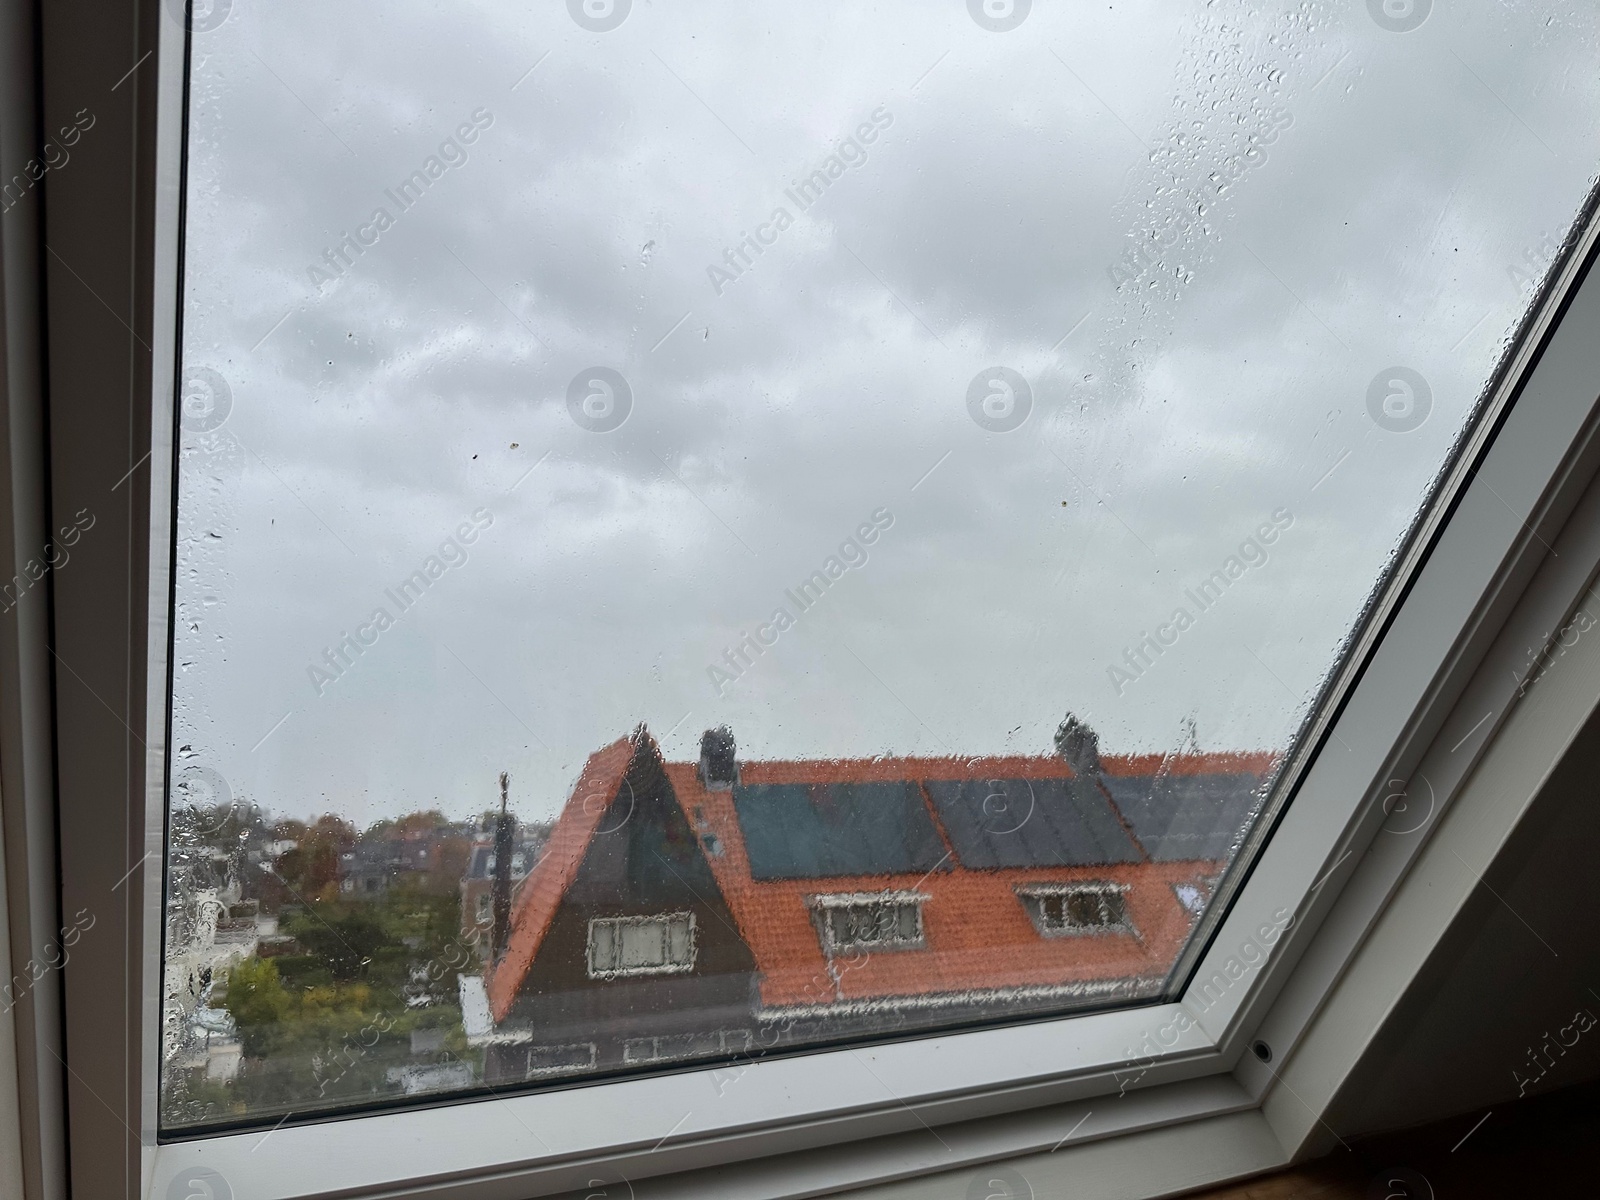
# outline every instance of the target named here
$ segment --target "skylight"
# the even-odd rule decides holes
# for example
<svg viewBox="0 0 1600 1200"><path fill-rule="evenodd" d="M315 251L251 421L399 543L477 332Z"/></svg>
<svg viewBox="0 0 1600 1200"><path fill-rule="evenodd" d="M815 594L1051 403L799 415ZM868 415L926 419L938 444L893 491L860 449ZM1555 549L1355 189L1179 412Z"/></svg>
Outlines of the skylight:
<svg viewBox="0 0 1600 1200"><path fill-rule="evenodd" d="M747 1056L1158 999L1453 453L1592 189L1599 152L1594 13L1500 5L1139 3L1093 8L981 0L840 7L604 4L351 7L216 5L191 35L162 1096L170 1131L622 1074L694 1058ZM816 895L918 897L817 908Z"/></svg>

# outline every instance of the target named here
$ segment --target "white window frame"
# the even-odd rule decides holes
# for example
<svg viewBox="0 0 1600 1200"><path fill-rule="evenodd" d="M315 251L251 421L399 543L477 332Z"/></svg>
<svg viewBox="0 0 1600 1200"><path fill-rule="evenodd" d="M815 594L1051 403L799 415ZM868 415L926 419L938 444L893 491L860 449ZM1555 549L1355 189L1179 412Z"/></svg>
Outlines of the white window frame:
<svg viewBox="0 0 1600 1200"><path fill-rule="evenodd" d="M1590 589L1600 550L1596 381L1600 381L1600 277L1589 277L1597 227L1586 217L1579 244L1533 312L1474 429L1295 756L1269 815L1213 894L1204 934L1186 950L1175 979L1229 979L1230 987L1201 1009L1187 990L1141 1007L544 1090L165 1142L156 1133L172 493L172 411L178 343L184 39L165 2L132 5L119 21L83 22L65 8L2 2L0 176L25 161L37 106L44 126L101 96L100 125L44 193L52 255L39 251L39 213L20 207L0 223L8 409L0 460L0 547L15 572L49 533L52 514L94 504L101 527L0 626L0 798L5 820L5 955L26 963L55 937L63 914L86 908L99 917L63 968L42 978L11 1016L20 1098L0 1137L16 1142L28 1200L72 1194L128 1200L165 1200L180 1173L205 1168L228 1179L238 1200L301 1200L330 1195L502 1200L579 1189L611 1195L806 1196L920 1177L917 1195L961 1197L976 1166L1023 1155L1040 1184L1072 1177L1077 1196L1158 1195L1279 1165L1332 1144L1321 1118L1385 1012L1446 928L1600 693L1600 639L1583 639L1523 696L1513 681L1529 646L1564 626ZM1394 837L1391 780L1427 779L1427 821Z"/></svg>
<svg viewBox="0 0 1600 1200"><path fill-rule="evenodd" d="M1184 910L1194 916L1199 916L1208 908L1212 891L1212 886L1198 881L1172 883L1172 890L1175 898ZM1185 891L1193 891L1195 899L1192 903L1184 895Z"/></svg>
<svg viewBox="0 0 1600 1200"><path fill-rule="evenodd" d="M692 1035L662 1035L625 1039L623 1050L624 1063L638 1065L680 1061L679 1046L695 1037L716 1038L721 1054L735 1057L748 1053L754 1043L750 1029L720 1029L708 1034ZM705 1054L695 1054L695 1058L710 1057Z"/></svg>
<svg viewBox="0 0 1600 1200"><path fill-rule="evenodd" d="M824 950L829 955L849 953L860 950L887 953L923 949L926 944L922 908L929 898L928 894L912 890L885 890L869 892L818 894L808 897L808 904L814 911L816 924ZM833 913L839 910L883 905L910 906L914 912L916 935L911 939L898 939L881 942L841 941L835 938L832 920Z"/></svg>
<svg viewBox="0 0 1600 1200"><path fill-rule="evenodd" d="M596 1062L597 1047L594 1042L561 1044L553 1045L530 1042L523 1045L529 1061L528 1074L530 1079L538 1079L570 1076L593 1070ZM562 1051L578 1051L587 1055L586 1062L538 1067L532 1066L533 1056L541 1051L551 1053Z"/></svg>
<svg viewBox="0 0 1600 1200"><path fill-rule="evenodd" d="M1079 882L1043 882L1017 884L1014 890L1036 931L1045 938L1128 935L1136 933L1126 903L1126 897L1130 889L1128 885L1099 880L1086 880ZM1074 925L1064 920L1061 924L1051 923L1043 910L1043 900L1048 897L1061 897L1064 903L1069 897L1091 894L1103 902L1107 896L1116 896L1121 902L1121 918L1091 925ZM1109 906L1102 904L1102 913L1111 916Z"/></svg>
<svg viewBox="0 0 1600 1200"><path fill-rule="evenodd" d="M697 956L696 922L694 914L688 910L666 913L637 914L603 917L591 917L588 922L585 947L587 975L592 979L609 980L639 977L685 974L693 971ZM620 963L622 933L628 927L641 927L649 925L663 925L663 953L670 953L670 924L680 921L687 927L688 960L679 962L668 959L659 965L618 966L610 967L597 966L596 959L599 943L596 937L597 928L612 930L616 953Z"/></svg>

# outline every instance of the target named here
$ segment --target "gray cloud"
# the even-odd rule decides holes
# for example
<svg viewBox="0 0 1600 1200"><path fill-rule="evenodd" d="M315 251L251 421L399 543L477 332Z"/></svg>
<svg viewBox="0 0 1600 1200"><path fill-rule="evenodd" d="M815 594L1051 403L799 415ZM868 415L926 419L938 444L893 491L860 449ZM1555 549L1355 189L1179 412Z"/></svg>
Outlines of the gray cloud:
<svg viewBox="0 0 1600 1200"><path fill-rule="evenodd" d="M811 10L641 5L612 33L579 30L563 10L407 4L383 17L303 4L248 6L196 40L185 356L228 379L235 406L210 455L184 452L176 738L244 795L289 812L332 806L361 820L426 803L476 812L509 767L529 815L555 811L587 753L644 720L684 756L705 726L727 721L753 756L1041 750L1064 709L1085 713L1111 748L1175 746L1191 714L1205 746L1282 746L1447 452L1525 302L1504 268L1569 223L1593 177L1596 18L1564 13L1559 37L1536 14L1437 12L1414 33L1379 30L1359 5L1262 16L1233 1L1195 23L1188 7L1154 1L1135 13L1036 9L1010 33L981 31L965 13L891 2L820 21ZM1104 670L1276 507L1293 509L1295 528L1138 686L1117 697ZM721 698L704 670L880 505L895 512L893 535ZM321 698L304 670L477 505L496 515L473 552ZM304 271L479 106L495 124L330 290L315 292ZM880 105L894 118L880 140L719 297L705 267L787 200L783 191ZM1396 363L1422 372L1436 396L1428 423L1404 436L1374 428L1364 409L1368 382ZM990 434L966 414L967 382L996 362L1028 377L1036 407L1020 430ZM594 365L626 376L635 408L617 431L594 435L568 419L567 383ZM1108 270L1146 231L1188 229L1134 286Z"/></svg>

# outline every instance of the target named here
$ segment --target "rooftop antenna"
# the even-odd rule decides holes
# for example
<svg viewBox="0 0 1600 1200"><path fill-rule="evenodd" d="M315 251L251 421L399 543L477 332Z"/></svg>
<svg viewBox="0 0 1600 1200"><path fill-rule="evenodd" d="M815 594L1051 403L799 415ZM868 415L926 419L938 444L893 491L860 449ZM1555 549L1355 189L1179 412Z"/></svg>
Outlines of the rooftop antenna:
<svg viewBox="0 0 1600 1200"><path fill-rule="evenodd" d="M491 946L491 959L496 962L505 954L509 937L511 898L511 874L513 850L513 829L508 810L509 775L506 771L499 774L500 808L496 824L494 840L493 928Z"/></svg>
<svg viewBox="0 0 1600 1200"><path fill-rule="evenodd" d="M1190 754L1196 754L1200 752L1198 741L1196 714L1192 713L1182 719L1181 726L1184 736L1183 752Z"/></svg>

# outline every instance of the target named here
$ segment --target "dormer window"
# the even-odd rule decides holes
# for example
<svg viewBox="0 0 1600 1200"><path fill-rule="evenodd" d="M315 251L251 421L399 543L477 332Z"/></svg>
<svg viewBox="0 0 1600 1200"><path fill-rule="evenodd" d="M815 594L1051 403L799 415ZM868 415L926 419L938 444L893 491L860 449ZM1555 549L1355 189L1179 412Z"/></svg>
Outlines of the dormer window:
<svg viewBox="0 0 1600 1200"><path fill-rule="evenodd" d="M692 970L695 959L695 926L693 913L680 912L671 914L594 918L589 921L587 948L589 977L599 979L684 973Z"/></svg>
<svg viewBox="0 0 1600 1200"><path fill-rule="evenodd" d="M1208 899L1207 890L1197 883L1178 883L1171 886L1180 905L1192 916L1197 917L1203 913Z"/></svg>
<svg viewBox="0 0 1600 1200"><path fill-rule="evenodd" d="M922 948L925 944L921 910L928 897L919 892L882 892L815 896L811 900L825 949L832 953L856 950L897 950Z"/></svg>
<svg viewBox="0 0 1600 1200"><path fill-rule="evenodd" d="M1043 883L1020 885L1016 890L1019 899L1039 933L1045 937L1134 932L1126 907L1126 886L1107 882L1084 883Z"/></svg>

